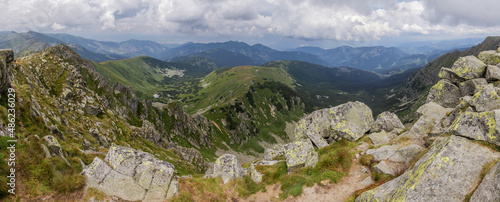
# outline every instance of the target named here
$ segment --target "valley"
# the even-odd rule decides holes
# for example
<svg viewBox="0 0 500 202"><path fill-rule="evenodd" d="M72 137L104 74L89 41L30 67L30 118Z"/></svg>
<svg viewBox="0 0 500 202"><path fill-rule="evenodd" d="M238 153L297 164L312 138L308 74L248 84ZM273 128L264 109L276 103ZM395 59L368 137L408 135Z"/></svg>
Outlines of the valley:
<svg viewBox="0 0 500 202"><path fill-rule="evenodd" d="M302 48L291 51L278 51L262 45L231 41L219 43L189 43L172 48L150 41L103 42L61 34L19 33L0 33L0 47L15 50L2 52L2 82L17 91L17 131L21 194L13 197L0 188L0 195L8 200L170 200L174 201L235 200L303 200L317 197L319 201L331 197L343 201L371 201L370 197L398 200L402 197L419 197L423 194L410 192L408 186L419 186L413 182L423 176L421 186L432 187L434 182L427 177L434 174L426 168L438 169L443 166L462 177L468 168L473 174L464 190L446 193L458 198L484 197L488 194L474 195L475 188L471 184L490 180L484 175L497 163L499 155L495 114L496 105L490 107L487 94L496 95L499 37L488 37L480 44L469 49L434 55L411 55L396 48L376 47L353 48L344 46L337 49ZM469 118L481 125L478 138L467 135ZM463 75L474 70L459 63L462 59L473 66L480 66L476 77L470 78ZM2 93L0 115L7 117L7 97ZM325 196L331 189L343 189L345 194ZM6 162L0 161L2 175L7 176ZM475 161L469 161L451 154L455 151ZM6 134L6 122L0 122L1 132ZM13 138L0 137L2 145ZM443 90L444 81L451 92ZM72 193L76 198L63 198ZM446 185L440 177L439 186ZM394 184L403 185L394 190ZM448 74L441 73L449 68Z"/></svg>

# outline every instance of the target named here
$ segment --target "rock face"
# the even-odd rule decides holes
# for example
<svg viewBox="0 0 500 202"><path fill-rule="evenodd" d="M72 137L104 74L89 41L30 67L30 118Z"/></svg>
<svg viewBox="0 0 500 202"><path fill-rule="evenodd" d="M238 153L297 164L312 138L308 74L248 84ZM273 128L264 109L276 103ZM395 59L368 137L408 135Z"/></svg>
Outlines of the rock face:
<svg viewBox="0 0 500 202"><path fill-rule="evenodd" d="M363 136L368 131L369 131L374 121L371 109L363 103L355 101L357 102L350 102L328 109L323 109L315 111L312 113L299 120L295 129L296 139L297 140L304 138L308 138L312 140L315 145L320 148L326 146L324 140L330 142L334 142L344 138L350 141L355 141Z"/></svg>
<svg viewBox="0 0 500 202"><path fill-rule="evenodd" d="M284 145L285 157L288 170L290 172L298 168L306 166L313 166L317 163L319 159L318 154L314 149L312 144L309 139L303 139Z"/></svg>
<svg viewBox="0 0 500 202"><path fill-rule="evenodd" d="M0 92L5 92L10 86L10 64L14 59L14 52L11 50L0 49Z"/></svg>
<svg viewBox="0 0 500 202"><path fill-rule="evenodd" d="M228 182L231 179L235 179L241 177L246 173L238 162L236 156L229 154L224 154L218 158L214 164L212 177L216 178L217 177L221 177L223 181L224 184Z"/></svg>
<svg viewBox="0 0 500 202"><path fill-rule="evenodd" d="M472 196L470 201L500 201L500 162L499 162L490 170Z"/></svg>
<svg viewBox="0 0 500 202"><path fill-rule="evenodd" d="M499 153L494 153L490 150L461 137L452 136L435 143L432 147L421 159L417 161L414 167L398 177L372 190L365 192L356 199L356 201L463 201L468 192L474 187L480 175L483 165L497 158Z"/></svg>
<svg viewBox="0 0 500 202"><path fill-rule="evenodd" d="M140 200L165 200L174 195L177 191L177 183L173 183L174 174L174 166L169 163L158 159L151 154L120 146L112 146L107 154L105 159L108 163L96 157L92 163L84 168L82 172L86 177L87 181L87 186L95 188L103 192L108 195L115 196L125 200L129 200L133 201Z"/></svg>
<svg viewBox="0 0 500 202"><path fill-rule="evenodd" d="M404 130L404 126L401 121L397 116L396 114L389 112L383 112L377 116L377 118L370 131L374 131L378 132L383 130L387 132L390 132L396 128L403 128Z"/></svg>

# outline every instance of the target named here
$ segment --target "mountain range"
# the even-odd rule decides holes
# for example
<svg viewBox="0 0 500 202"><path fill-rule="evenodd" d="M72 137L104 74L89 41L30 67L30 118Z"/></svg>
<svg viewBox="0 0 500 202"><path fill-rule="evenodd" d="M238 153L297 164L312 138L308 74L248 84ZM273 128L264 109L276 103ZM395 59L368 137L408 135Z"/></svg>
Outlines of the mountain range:
<svg viewBox="0 0 500 202"><path fill-rule="evenodd" d="M234 41L211 43L188 43L172 48L152 41L142 40L131 40L120 42L99 41L66 34L44 34L30 31L25 33L7 32L0 33L0 48L7 48L14 49L17 55L27 50L34 51L39 51L51 46L62 43L71 47L83 58L98 62L143 56L147 56L167 61L175 62L197 58L203 58L211 61L219 67L225 67L247 65L260 65L268 62L280 60L294 60L312 63L330 67L346 66L373 71L382 74L388 75L401 72L407 69L419 67L447 52L436 48L451 47L445 45L426 48L433 51L416 54L409 54L397 48L380 46L368 47L357 47L343 46L331 49L323 49L315 47L302 47L288 51L279 51L260 44L251 45L241 42ZM466 47L465 44L459 47Z"/></svg>

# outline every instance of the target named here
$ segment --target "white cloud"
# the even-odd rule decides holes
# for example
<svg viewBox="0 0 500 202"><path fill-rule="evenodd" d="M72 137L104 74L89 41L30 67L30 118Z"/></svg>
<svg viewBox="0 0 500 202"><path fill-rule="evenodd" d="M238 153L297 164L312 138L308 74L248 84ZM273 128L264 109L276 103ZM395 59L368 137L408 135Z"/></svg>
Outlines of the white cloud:
<svg viewBox="0 0 500 202"><path fill-rule="evenodd" d="M271 34L294 38L315 39L350 40L358 41L375 40L385 36L392 36L414 34L454 34L495 32L500 30L497 26L500 13L494 10L500 7L500 1L496 0L471 1L465 0L422 0L410 1L384 0L294 0L287 1L275 0L254 0L250 1L230 0L85 0L24 0L12 1L0 0L4 12L0 21L0 27L6 30L62 31L81 30L98 31L105 30L126 33L135 33L216 36L260 36Z"/></svg>

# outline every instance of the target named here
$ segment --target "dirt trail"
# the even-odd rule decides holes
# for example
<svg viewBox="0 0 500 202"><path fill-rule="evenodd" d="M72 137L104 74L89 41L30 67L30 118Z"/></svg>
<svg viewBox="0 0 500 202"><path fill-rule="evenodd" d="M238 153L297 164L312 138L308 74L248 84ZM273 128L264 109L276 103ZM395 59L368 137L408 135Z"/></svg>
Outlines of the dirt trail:
<svg viewBox="0 0 500 202"><path fill-rule="evenodd" d="M357 190L367 187L370 184L364 184L361 182L371 175L362 171L368 170L358 163L360 157L353 159L353 163L348 176L344 177L339 183L329 183L326 179L322 184L322 186L316 184L311 187L304 187L301 195L297 197L289 197L284 201L293 202L312 201L317 202L330 201L341 202L345 200ZM242 201L279 201L279 193L281 193L280 185L278 184L266 186L266 192L259 192ZM368 144L361 144L357 149L363 151L367 149Z"/></svg>

